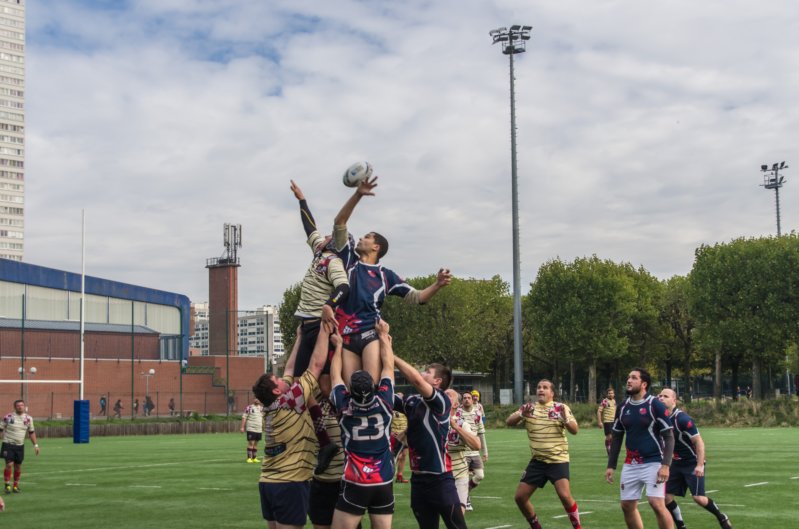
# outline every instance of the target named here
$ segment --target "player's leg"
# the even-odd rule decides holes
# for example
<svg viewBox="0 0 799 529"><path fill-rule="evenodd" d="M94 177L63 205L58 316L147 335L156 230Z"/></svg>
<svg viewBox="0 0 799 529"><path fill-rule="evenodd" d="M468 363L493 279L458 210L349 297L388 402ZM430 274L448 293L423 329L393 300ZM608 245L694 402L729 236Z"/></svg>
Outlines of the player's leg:
<svg viewBox="0 0 799 529"><path fill-rule="evenodd" d="M518 485L514 495L514 501L525 519L528 523L531 529L541 529L541 525L537 518L535 511L530 499L533 494L538 487L529 483L521 482Z"/></svg>
<svg viewBox="0 0 799 529"><path fill-rule="evenodd" d="M642 474L643 470L643 465L633 465L625 464L622 470L620 480L620 492L621 506L628 529L643 529L643 523L638 509L638 505L645 485L645 480Z"/></svg>
<svg viewBox="0 0 799 529"><path fill-rule="evenodd" d="M370 514L371 529L391 529L393 516L392 514Z"/></svg>
<svg viewBox="0 0 799 529"><path fill-rule="evenodd" d="M362 515L353 514L341 510L337 508L334 512L331 529L355 529L362 518Z"/></svg>
<svg viewBox="0 0 799 529"><path fill-rule="evenodd" d="M470 473L469 488L470 491L478 486L480 482L484 479L484 465L481 457L479 454L474 456L468 456L468 460ZM469 497L467 503L467 510L472 510L472 506Z"/></svg>
<svg viewBox="0 0 799 529"><path fill-rule="evenodd" d="M379 341L375 340L367 343L364 347L361 355L362 369L368 372L376 384L379 383L382 365L380 359Z"/></svg>
<svg viewBox="0 0 799 529"><path fill-rule="evenodd" d="M14 463L12 459L6 459L6 463L4 469L4 488L6 493L11 493L11 480L13 468ZM8 456L8 445L4 443L3 448L3 453Z"/></svg>
<svg viewBox="0 0 799 529"><path fill-rule="evenodd" d="M553 481L553 485L558 496L565 510L574 529L581 529L581 525L578 506L570 491L570 482L568 474L568 467L566 467L566 476ZM560 468L553 466L556 473L562 475L564 471L562 466ZM567 463L557 465L569 465Z"/></svg>
<svg viewBox="0 0 799 529"><path fill-rule="evenodd" d="M612 443L612 423L603 423L603 428L605 435L605 444L606 452L610 455L610 450Z"/></svg>
<svg viewBox="0 0 799 529"><path fill-rule="evenodd" d="M680 508L675 499L675 496L679 496L684 497L688 488L688 484L684 473L679 465L672 465L670 471L669 478L666 484L666 492L664 500L666 506L674 522L676 529L685 529L685 525Z"/></svg>
<svg viewBox="0 0 799 529"><path fill-rule="evenodd" d="M692 474L687 479L687 483L693 499L697 504L712 514L716 517L722 529L731 529L732 525L727 515L720 511L716 503L711 499L705 495L705 489L704 476L698 477Z"/></svg>
<svg viewBox="0 0 799 529"><path fill-rule="evenodd" d="M342 377L347 385L348 384L352 375L355 371L362 369L361 357L345 347L342 353Z"/></svg>
<svg viewBox="0 0 799 529"><path fill-rule="evenodd" d="M12 492L16 493L20 493L19 484L22 469L22 465L24 458L24 446L18 446L15 451L14 458L13 481Z"/></svg>
<svg viewBox="0 0 799 529"><path fill-rule="evenodd" d="M643 529L643 523L639 512L637 508L638 500L621 500L621 506L626 524L628 529Z"/></svg>

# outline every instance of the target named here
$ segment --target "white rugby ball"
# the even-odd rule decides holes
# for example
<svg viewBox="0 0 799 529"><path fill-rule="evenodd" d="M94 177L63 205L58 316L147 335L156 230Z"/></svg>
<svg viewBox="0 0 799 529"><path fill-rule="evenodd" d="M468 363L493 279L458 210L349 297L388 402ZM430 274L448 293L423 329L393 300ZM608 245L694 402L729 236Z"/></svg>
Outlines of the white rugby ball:
<svg viewBox="0 0 799 529"><path fill-rule="evenodd" d="M348 187L357 187L360 182L371 177L373 173L373 167L367 162L356 162L349 167L345 172L343 176L343 183Z"/></svg>

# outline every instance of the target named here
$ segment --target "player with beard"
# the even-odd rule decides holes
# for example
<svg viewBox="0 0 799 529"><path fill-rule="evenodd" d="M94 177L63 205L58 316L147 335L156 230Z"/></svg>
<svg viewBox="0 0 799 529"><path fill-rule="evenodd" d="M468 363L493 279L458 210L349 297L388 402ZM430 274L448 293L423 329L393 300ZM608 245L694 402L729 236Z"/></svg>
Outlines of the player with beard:
<svg viewBox="0 0 799 529"><path fill-rule="evenodd" d="M686 529L680 509L675 500L675 494L684 497L686 492L690 491L693 500L716 517L722 529L732 529L732 525L727 515L721 512L716 503L705 495L705 446L694 421L689 415L677 407L677 392L669 388L663 388L658 396L659 400L671 411L671 422L674 428L675 442L674 456L670 469L669 478L666 485L665 503L672 516L677 529Z"/></svg>
<svg viewBox="0 0 799 529"><path fill-rule="evenodd" d="M645 487L649 503L655 514L659 529L672 529L671 516L665 504L665 484L669 477L669 468L672 459L674 444L669 410L655 396L646 394L652 382L650 374L644 368L634 368L628 375L626 389L628 397L618 409L613 428L613 438L605 477L607 482L612 484L615 469L622 442L626 435L626 457L620 480L621 504L626 524L629 529L643 529L643 523L638 508L638 503Z"/></svg>
<svg viewBox="0 0 799 529"><path fill-rule="evenodd" d="M479 451L481 445L479 437L475 433L473 417L463 415L460 396L457 391L448 388L445 392L452 404L450 426L447 442L447 450L450 456L453 476L463 512L467 510L469 490L469 465L466 454L472 451Z"/></svg>
<svg viewBox="0 0 799 529"><path fill-rule="evenodd" d="M355 529L368 510L372 529L390 529L394 508L393 484L394 472L394 461L390 446L390 426L393 414L394 390L394 360L389 325L381 319L377 324L382 371L380 381L376 389L372 378L367 371L359 370L352 374L349 386L345 385L342 375L342 339L337 335L333 337L336 348L331 364L332 402L339 414L345 458L345 462L340 493L333 516L332 529Z"/></svg>

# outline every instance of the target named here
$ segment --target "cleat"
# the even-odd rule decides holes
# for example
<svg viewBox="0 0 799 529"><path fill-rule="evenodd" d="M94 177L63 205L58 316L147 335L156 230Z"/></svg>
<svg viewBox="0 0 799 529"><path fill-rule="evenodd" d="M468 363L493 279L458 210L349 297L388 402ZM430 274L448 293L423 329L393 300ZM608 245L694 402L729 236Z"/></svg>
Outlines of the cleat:
<svg viewBox="0 0 799 529"><path fill-rule="evenodd" d="M9 484L5 484L5 488L4 489L6 494L11 493L11 485Z"/></svg>
<svg viewBox="0 0 799 529"><path fill-rule="evenodd" d="M397 483L407 483L410 482L401 475L397 475L396 480Z"/></svg>
<svg viewBox="0 0 799 529"><path fill-rule="evenodd" d="M722 520L720 520L720 525L722 529L732 529L733 527L728 517L729 516L724 515Z"/></svg>
<svg viewBox="0 0 799 529"><path fill-rule="evenodd" d="M473 507L470 501L468 501L465 508L466 511L473 511Z"/></svg>
<svg viewBox="0 0 799 529"><path fill-rule="evenodd" d="M337 454L339 450L337 445L330 443L332 444L327 445L319 450L318 459L317 465L314 471L315 474L320 474L324 472L329 466L333 458Z"/></svg>
<svg viewBox="0 0 799 529"><path fill-rule="evenodd" d="M13 493L19 493L21 492L18 486L14 486L12 490Z"/></svg>
<svg viewBox="0 0 799 529"><path fill-rule="evenodd" d="M248 463L252 463L253 461L253 459L251 458L247 458L246 461Z"/></svg>
<svg viewBox="0 0 799 529"><path fill-rule="evenodd" d="M257 458L252 458L252 463L260 463L261 461Z"/></svg>

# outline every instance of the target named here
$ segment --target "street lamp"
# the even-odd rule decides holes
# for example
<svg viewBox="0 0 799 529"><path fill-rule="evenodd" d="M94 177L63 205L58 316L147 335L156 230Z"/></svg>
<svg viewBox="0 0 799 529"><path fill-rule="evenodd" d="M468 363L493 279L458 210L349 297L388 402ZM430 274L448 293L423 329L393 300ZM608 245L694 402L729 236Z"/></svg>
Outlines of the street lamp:
<svg viewBox="0 0 799 529"><path fill-rule="evenodd" d="M145 398L150 395L149 394L149 378L155 375L155 369L151 368L147 373L141 373L142 376L145 377L146 385Z"/></svg>
<svg viewBox="0 0 799 529"><path fill-rule="evenodd" d="M523 383L521 317L521 291L519 239L518 196L517 174L515 100L514 55L526 51L526 43L530 38L531 26L513 25L509 28L502 27L488 32L493 40L492 44L500 44L503 54L508 55L510 68L511 150L512 173L511 175L512 193L513 255L513 325L514 347L514 401L520 404L523 400Z"/></svg>

